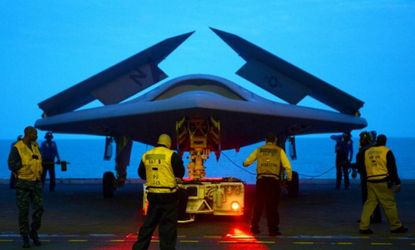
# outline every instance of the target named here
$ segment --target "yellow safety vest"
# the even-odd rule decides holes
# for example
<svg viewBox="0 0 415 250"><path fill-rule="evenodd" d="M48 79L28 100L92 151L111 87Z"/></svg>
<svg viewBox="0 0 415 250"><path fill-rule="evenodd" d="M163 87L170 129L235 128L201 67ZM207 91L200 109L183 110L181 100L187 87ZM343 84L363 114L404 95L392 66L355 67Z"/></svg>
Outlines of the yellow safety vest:
<svg viewBox="0 0 415 250"><path fill-rule="evenodd" d="M265 144L265 145L258 148L257 151L257 174L258 178L265 177L273 177L277 179L279 179L280 174L281 160L281 148L274 144Z"/></svg>
<svg viewBox="0 0 415 250"><path fill-rule="evenodd" d="M390 149L388 147L384 146L374 146L376 147L371 147L365 151L365 164L367 175L367 179L368 181L373 180L379 180L383 179L388 176L387 161L387 153L388 153Z"/></svg>
<svg viewBox="0 0 415 250"><path fill-rule="evenodd" d="M171 163L171 159L173 154L173 151L164 147L156 147L146 152L142 157L142 162L144 163L146 170L147 188L148 192L153 193L171 193L176 192L177 184Z"/></svg>
<svg viewBox="0 0 415 250"><path fill-rule="evenodd" d="M36 181L41 179L42 171L43 171L42 166L42 160L41 155L38 144L34 142L31 146L31 150L21 139L14 146L18 151L21 159L22 167L17 172L17 178L25 180Z"/></svg>

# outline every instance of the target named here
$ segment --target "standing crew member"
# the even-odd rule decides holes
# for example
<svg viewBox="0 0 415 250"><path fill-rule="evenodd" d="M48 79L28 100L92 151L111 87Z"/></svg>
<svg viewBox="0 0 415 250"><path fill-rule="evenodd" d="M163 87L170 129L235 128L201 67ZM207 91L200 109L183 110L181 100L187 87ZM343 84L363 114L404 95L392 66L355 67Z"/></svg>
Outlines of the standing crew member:
<svg viewBox="0 0 415 250"><path fill-rule="evenodd" d="M398 174L394 156L391 150L385 146L387 139L385 135L379 135L375 146L368 148L365 153L365 167L367 175L367 182L368 196L363 208L359 228L360 234L373 234L372 230L369 229L370 223L370 218L374 210L379 203L381 204L389 223L390 229L392 233L404 233L408 231L408 229L404 227L398 217L397 207L393 187L395 185L395 191L399 192L401 183Z"/></svg>
<svg viewBox="0 0 415 250"><path fill-rule="evenodd" d="M244 168L250 165L255 161L257 161L257 176L255 196L256 200L253 211L253 214L250 231L255 234L260 234L259 222L265 205L269 235L272 236L281 235L279 228L279 217L278 208L280 196L280 180L281 166L285 169L289 181L291 181L292 175L291 165L283 149L276 145L276 137L272 134L270 134L265 137L266 144L254 150L243 163Z"/></svg>
<svg viewBox="0 0 415 250"><path fill-rule="evenodd" d="M342 136L331 136L332 139L336 140L335 150L336 156L336 189L340 189L341 182L343 174L344 180L344 185L345 189L349 189L349 180L348 171L350 163L353 157L353 143L350 133L343 133Z"/></svg>
<svg viewBox="0 0 415 250"><path fill-rule="evenodd" d="M360 138L359 143L360 145L359 150L356 156L356 167L360 175L361 189L362 204L366 203L368 191L367 190L367 183L365 163L365 152L369 147L373 146L373 142L376 141L376 138L373 138L371 133L365 131L361 133L360 134ZM378 204L375 209L371 217L371 223L381 223L382 219L381 216L381 212L380 205Z"/></svg>
<svg viewBox="0 0 415 250"><path fill-rule="evenodd" d="M41 219L43 212L42 187L41 185L42 163L41 153L40 153L38 144L36 143L37 137L37 131L33 126L29 126L24 129L24 137L14 145L9 155L8 162L10 170L16 173L17 182L16 183L16 196L18 211L18 216L19 230L23 240L23 248L30 248L29 236L37 247L41 245L37 232L41 225ZM30 205L33 211L32 216L32 222L29 230L29 215Z"/></svg>
<svg viewBox="0 0 415 250"><path fill-rule="evenodd" d="M133 246L133 250L139 250L148 249L153 232L159 223L159 227L160 249L165 250L174 250L177 238L177 222L178 208L177 183L176 178L182 178L184 175L184 167L183 162L179 155L170 149L171 145L171 138L166 133L159 136L157 144L154 148L146 152L142 157L138 171L140 178L146 180L148 193L147 198L149 202L148 212L143 224L139 231L137 241Z"/></svg>
<svg viewBox="0 0 415 250"><path fill-rule="evenodd" d="M45 138L46 140L41 143L41 148L40 148L42 156L42 164L43 168L42 181L42 186L43 188L46 177L47 172L49 172L49 178L50 182L49 189L50 192L54 192L56 184L55 167L55 157L57 160L57 164L60 164L60 159L56 143L53 140L53 135L50 131L46 133Z"/></svg>

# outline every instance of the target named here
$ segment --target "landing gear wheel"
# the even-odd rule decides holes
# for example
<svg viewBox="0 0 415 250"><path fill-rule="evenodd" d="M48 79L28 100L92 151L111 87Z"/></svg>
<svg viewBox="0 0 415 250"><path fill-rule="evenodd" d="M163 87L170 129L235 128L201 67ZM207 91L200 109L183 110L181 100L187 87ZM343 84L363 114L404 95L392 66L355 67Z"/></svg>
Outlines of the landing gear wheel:
<svg viewBox="0 0 415 250"><path fill-rule="evenodd" d="M115 188L115 179L116 181L115 175L111 172L105 172L103 176L103 183L102 187L103 195L104 198L110 198L114 196Z"/></svg>
<svg viewBox="0 0 415 250"><path fill-rule="evenodd" d="M299 189L299 177L298 172L294 171L292 173L292 181L288 183L288 189L287 187L288 192L288 196L291 197L298 197Z"/></svg>

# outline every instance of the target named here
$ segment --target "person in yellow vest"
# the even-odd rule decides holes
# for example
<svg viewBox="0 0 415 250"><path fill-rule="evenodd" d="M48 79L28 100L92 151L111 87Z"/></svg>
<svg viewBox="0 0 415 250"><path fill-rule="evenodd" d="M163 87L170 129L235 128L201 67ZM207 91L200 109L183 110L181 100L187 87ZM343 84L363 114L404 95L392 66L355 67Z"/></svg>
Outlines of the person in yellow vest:
<svg viewBox="0 0 415 250"><path fill-rule="evenodd" d="M292 175L291 165L283 149L276 145L276 137L272 134L268 134L265 139L266 143L253 151L243 163L243 167L247 167L257 160L257 176L255 196L256 200L254 206L250 229L253 234L260 234L259 222L265 205L269 235L272 236L281 235L279 228L279 215L278 210L280 195L280 175L282 168L284 169L287 175L288 181L291 181Z"/></svg>
<svg viewBox="0 0 415 250"><path fill-rule="evenodd" d="M356 163L355 165L360 175L362 206L366 202L367 198L367 182L366 178L365 157L365 151L376 143L376 136L372 135L372 133L367 131L362 131L359 136L360 137L359 142L359 150L356 156ZM370 219L371 223L377 224L382 222L382 218L380 206L378 203ZM360 222L360 219L357 221Z"/></svg>
<svg viewBox="0 0 415 250"><path fill-rule="evenodd" d="M409 230L403 226L398 216L397 205L395 199L394 191L399 193L401 182L397 172L397 169L394 155L390 149L385 146L387 139L385 135L382 134L377 137L376 145L367 149L364 154L365 158L364 161L366 173L367 187L367 199L364 204L360 220L359 231L362 234L372 234L373 232L370 228L370 218L377 205L380 203L384 211L389 223L390 231L393 233L404 233Z"/></svg>
<svg viewBox="0 0 415 250"><path fill-rule="evenodd" d="M39 146L36 142L37 138L37 131L33 126L29 126L24 129L24 135L23 139L16 142L12 148L8 158L8 163L10 170L14 172L16 176L16 196L18 211L18 218L19 230L23 240L23 248L30 248L29 236L33 241L33 242L37 247L41 245L38 235L38 231L41 225L41 219L43 212L42 185L41 183L42 169L42 160ZM32 216L32 222L29 230L29 215L30 205L33 211Z"/></svg>
<svg viewBox="0 0 415 250"><path fill-rule="evenodd" d="M152 235L157 225L159 226L160 249L165 250L171 250L175 249L177 237L178 196L177 191L178 187L176 179L181 179L184 175L185 170L182 159L177 153L170 149L171 145L171 139L169 135L165 134L161 134L158 139L157 145L152 149L148 151L142 156L138 171L140 178L146 181L147 189L148 193L147 198L149 202L148 212L143 224L139 231L137 240L133 246L133 250L139 250L148 249L150 244Z"/></svg>

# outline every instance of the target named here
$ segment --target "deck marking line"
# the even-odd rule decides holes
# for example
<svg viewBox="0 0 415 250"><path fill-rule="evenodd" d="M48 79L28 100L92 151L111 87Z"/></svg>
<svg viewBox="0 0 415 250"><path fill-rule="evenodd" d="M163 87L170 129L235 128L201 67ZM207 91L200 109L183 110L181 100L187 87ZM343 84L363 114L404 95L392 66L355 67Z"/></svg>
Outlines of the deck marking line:
<svg viewBox="0 0 415 250"><path fill-rule="evenodd" d="M218 241L218 243L223 244L229 244L240 243L237 241Z"/></svg>
<svg viewBox="0 0 415 250"><path fill-rule="evenodd" d="M180 240L181 243L199 243L199 240Z"/></svg>
<svg viewBox="0 0 415 250"><path fill-rule="evenodd" d="M120 239L113 239L115 240L110 240L110 242L123 242L126 240Z"/></svg>
<svg viewBox="0 0 415 250"><path fill-rule="evenodd" d="M391 246L392 244L393 243L383 242L371 242L371 245L376 246Z"/></svg>
<svg viewBox="0 0 415 250"><path fill-rule="evenodd" d="M214 239L221 239L222 237L222 236L208 235L204 235L203 238Z"/></svg>
<svg viewBox="0 0 415 250"><path fill-rule="evenodd" d="M277 242L275 241L255 241L255 243L266 244L274 244Z"/></svg>
<svg viewBox="0 0 415 250"><path fill-rule="evenodd" d="M107 234L99 234L95 233L93 234L89 234L90 237L114 237L117 235L109 233Z"/></svg>
<svg viewBox="0 0 415 250"><path fill-rule="evenodd" d="M14 240L12 239L0 239L0 242L14 242Z"/></svg>
<svg viewBox="0 0 415 250"><path fill-rule="evenodd" d="M350 242L336 242L337 245L351 245L354 243Z"/></svg>
<svg viewBox="0 0 415 250"><path fill-rule="evenodd" d="M304 245L312 245L316 242L304 241L294 241L293 244Z"/></svg>
<svg viewBox="0 0 415 250"><path fill-rule="evenodd" d="M88 242L88 240L86 239L69 239L68 242L75 243L81 243Z"/></svg>

